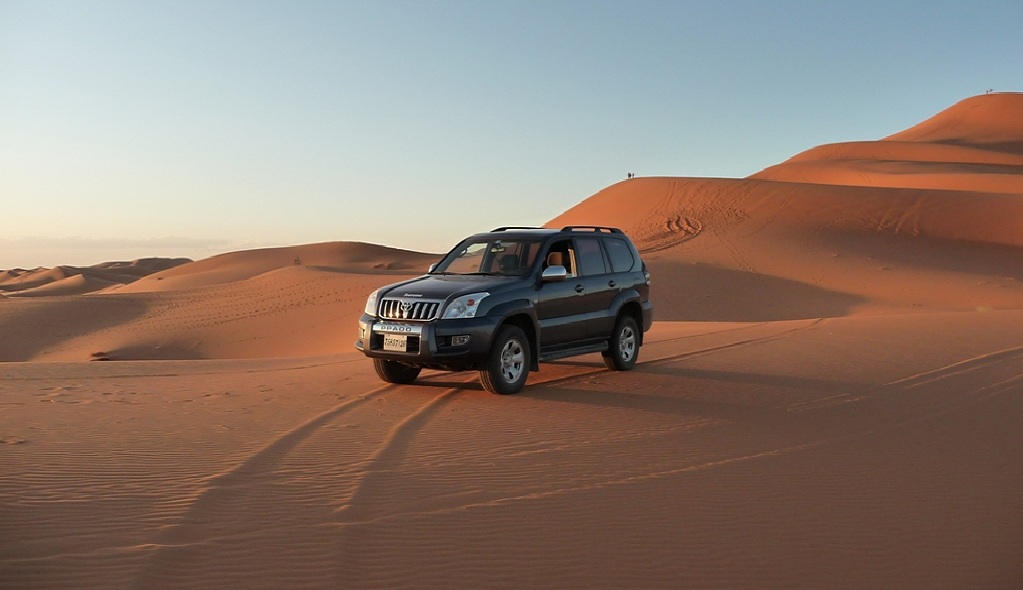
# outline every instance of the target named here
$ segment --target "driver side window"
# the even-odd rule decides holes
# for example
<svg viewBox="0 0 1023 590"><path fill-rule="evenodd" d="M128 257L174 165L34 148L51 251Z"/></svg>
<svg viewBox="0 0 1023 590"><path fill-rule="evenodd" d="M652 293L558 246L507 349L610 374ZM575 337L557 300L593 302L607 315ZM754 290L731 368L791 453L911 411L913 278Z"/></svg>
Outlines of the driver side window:
<svg viewBox="0 0 1023 590"><path fill-rule="evenodd" d="M564 266L567 272L567 277L572 277L576 276L575 250L572 244L571 240L561 240L552 244L549 249L544 262L544 269L551 266L557 265Z"/></svg>

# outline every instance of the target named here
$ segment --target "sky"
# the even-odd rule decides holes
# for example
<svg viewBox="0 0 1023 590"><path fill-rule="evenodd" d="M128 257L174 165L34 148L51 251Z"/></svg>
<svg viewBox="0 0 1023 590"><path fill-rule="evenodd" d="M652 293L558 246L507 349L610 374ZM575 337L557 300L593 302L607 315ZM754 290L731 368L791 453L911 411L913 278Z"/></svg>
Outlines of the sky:
<svg viewBox="0 0 1023 590"><path fill-rule="evenodd" d="M427 252L444 252L465 235L503 225L540 225L632 172L638 176L743 177L824 143L878 139L903 130L972 95L1023 88L1023 1L829 1L480 0L476 1L93 1L0 0L0 269L91 264L153 256L201 258L228 251L328 241L361 241Z"/></svg>

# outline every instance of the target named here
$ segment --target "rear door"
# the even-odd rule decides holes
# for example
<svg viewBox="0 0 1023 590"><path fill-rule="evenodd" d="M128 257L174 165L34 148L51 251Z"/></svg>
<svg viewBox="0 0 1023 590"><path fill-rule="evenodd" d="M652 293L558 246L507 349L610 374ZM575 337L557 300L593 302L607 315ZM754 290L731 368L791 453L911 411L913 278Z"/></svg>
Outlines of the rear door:
<svg viewBox="0 0 1023 590"><path fill-rule="evenodd" d="M611 271L611 267L598 237L581 237L574 239L579 273L578 282L582 286L580 315L578 319L583 325L581 329L586 340L606 340L613 328L614 318L611 307L618 290Z"/></svg>

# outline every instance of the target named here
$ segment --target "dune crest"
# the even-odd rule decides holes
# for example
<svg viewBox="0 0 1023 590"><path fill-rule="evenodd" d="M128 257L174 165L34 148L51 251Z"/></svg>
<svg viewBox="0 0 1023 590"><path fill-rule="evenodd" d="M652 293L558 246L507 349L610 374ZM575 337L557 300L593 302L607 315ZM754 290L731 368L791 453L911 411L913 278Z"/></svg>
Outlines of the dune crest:
<svg viewBox="0 0 1023 590"><path fill-rule="evenodd" d="M830 144L816 147L796 155L784 162L750 176L755 179L819 184L966 191L1018 195L1023 194L1023 93L998 93L971 97L908 129L879 140Z"/></svg>
<svg viewBox="0 0 1023 590"><path fill-rule="evenodd" d="M248 250L226 253L186 264L155 274L133 284L117 289L119 293L156 292L205 287L249 279L264 273L291 266L307 266L356 273L409 272L426 268L439 259L439 255L416 252L361 242L327 242L283 247Z"/></svg>
<svg viewBox="0 0 1023 590"><path fill-rule="evenodd" d="M1000 92L975 96L965 99L919 124L889 136L886 140L937 143L947 143L980 146L993 150L1020 153L1023 146L1023 93L1011 92Z"/></svg>

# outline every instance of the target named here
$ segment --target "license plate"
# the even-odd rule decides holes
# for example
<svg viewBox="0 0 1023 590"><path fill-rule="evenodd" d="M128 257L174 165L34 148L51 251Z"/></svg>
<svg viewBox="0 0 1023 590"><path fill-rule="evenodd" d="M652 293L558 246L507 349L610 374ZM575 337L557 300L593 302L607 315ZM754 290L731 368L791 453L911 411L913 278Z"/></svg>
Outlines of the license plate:
<svg viewBox="0 0 1023 590"><path fill-rule="evenodd" d="M407 335L401 334L385 334L383 341L383 349L386 351L396 351L405 352L407 349Z"/></svg>

